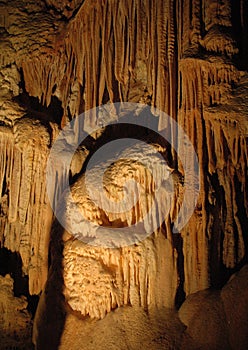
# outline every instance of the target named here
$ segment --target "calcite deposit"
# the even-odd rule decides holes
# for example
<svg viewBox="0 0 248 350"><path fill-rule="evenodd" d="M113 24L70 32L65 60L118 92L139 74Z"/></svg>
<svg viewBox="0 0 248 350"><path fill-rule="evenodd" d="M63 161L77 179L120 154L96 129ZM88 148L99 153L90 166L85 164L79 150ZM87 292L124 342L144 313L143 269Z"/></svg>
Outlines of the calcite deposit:
<svg viewBox="0 0 248 350"><path fill-rule="evenodd" d="M2 0L0 4L0 258L0 287L2 315L0 319L1 349L30 347L32 319L30 301L33 296L39 299L33 327L33 342L36 349L160 349L247 349L247 276L248 246L247 201L248 69L248 0L104 0L40 1ZM197 176L199 193L193 214L178 233L174 229L184 198L187 193L187 171L182 153L190 163L184 140L164 115L169 115L184 130L195 150L197 157ZM87 184L87 164L100 148L125 136L144 142L130 145L121 154L117 149L110 158L103 157L90 168ZM110 106L126 102L143 104L134 117L138 120L149 109L145 130L136 125L117 127L126 117ZM132 238L130 242L124 237L125 245L115 241L120 228L128 228L142 220L150 209L154 210L151 217L152 223L145 222L142 239ZM13 270L5 261L6 252L19 255L18 268L28 287L17 297L13 286L19 283ZM73 121L73 137L59 143L59 151L51 164L51 152L62 129ZM134 194L124 209L116 204L126 193ZM156 203L154 179L159 179L162 200ZM58 201L66 225L56 217L54 206ZM125 193L126 180L140 184ZM72 199L81 214L76 220L72 213ZM111 163L104 173L103 192L100 185L101 171L107 163ZM114 204L116 211L112 212L107 199ZM105 121L117 124L108 129ZM122 155L119 160L112 162L111 157ZM166 167L160 167L161 158L167 163ZM134 201L138 186L140 198ZM83 143L78 142L79 135L84 135ZM77 227L76 235L69 227ZM79 117L85 112L84 123ZM149 123L156 125L156 130L152 129ZM72 192L68 196L68 183Z"/></svg>

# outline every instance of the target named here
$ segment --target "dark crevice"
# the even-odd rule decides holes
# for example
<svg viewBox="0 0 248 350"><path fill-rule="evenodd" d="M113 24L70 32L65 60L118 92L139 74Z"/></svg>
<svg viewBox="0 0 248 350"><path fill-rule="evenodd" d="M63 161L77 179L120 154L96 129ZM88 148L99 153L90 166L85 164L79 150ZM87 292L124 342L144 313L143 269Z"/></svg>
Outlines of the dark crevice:
<svg viewBox="0 0 248 350"><path fill-rule="evenodd" d="M5 171L3 180L2 185L1 196L2 198L5 194L9 193L8 192L6 177L6 173ZM1 208L1 204L0 206Z"/></svg>
<svg viewBox="0 0 248 350"><path fill-rule="evenodd" d="M55 96L52 96L49 106L42 105L38 97L34 97L29 95L27 91L26 91L24 78L22 69L20 72L21 77L19 85L22 93L18 95L14 100L21 105L27 112L27 116L30 118L39 120L46 123L50 121L56 123L60 126L64 112L61 101ZM56 83L53 88L54 92L56 89Z"/></svg>
<svg viewBox="0 0 248 350"><path fill-rule="evenodd" d="M204 19L203 6L203 2L204 1L200 0L199 14L200 22L200 28L201 38L203 38L206 34Z"/></svg>
<svg viewBox="0 0 248 350"><path fill-rule="evenodd" d="M84 147L90 151L90 152L79 174L77 174L71 179L70 184L74 183L86 170L88 165L88 162L96 151L102 146L107 144L112 141L117 140L124 138L137 139L149 144L159 144L164 148L164 152L161 152L162 157L164 158L169 167L173 168L174 161L172 155L170 142L166 141L161 135L154 131L158 129L158 118L154 117L149 111L149 107L139 114L139 123L142 125L138 125L134 123L138 117L129 115L126 117L122 117L122 123L109 125L104 128L103 132L100 137L96 140L90 135L84 139L83 143L80 144L79 148ZM109 151L115 153L121 150L112 149L110 145ZM114 154L109 154L109 158L112 155Z"/></svg>
<svg viewBox="0 0 248 350"><path fill-rule="evenodd" d="M218 175L214 173L209 179L214 191L214 196L215 204L213 205L208 204L207 209L209 213L213 218L213 224L210 236L209 245L209 251L210 281L211 287L218 289L222 288L229 278L226 274L226 269L223 263L222 258L222 251L224 236L224 230L223 223L226 219L226 210L225 195L224 188L219 184Z"/></svg>
<svg viewBox="0 0 248 350"><path fill-rule="evenodd" d="M36 343L36 349L39 350L49 349L54 350L59 348L61 337L63 333L65 324L66 316L68 309L63 292L64 288L64 280L63 276L64 272L63 267L63 256L64 244L62 240L62 236L64 232L64 228L55 220L52 225L50 247L49 246L50 264L48 279L42 296L43 302L39 310L39 316L36 322L36 326L41 331L37 334Z"/></svg>
<svg viewBox="0 0 248 350"><path fill-rule="evenodd" d="M39 300L39 296L35 295L29 295L29 288L28 284L29 284L28 276L24 275L22 269L22 260L20 254L16 252L12 252L5 248L0 248L0 275L5 276L9 274L14 281L13 286L14 297L26 296L28 302L28 306L27 308L33 318L35 314Z"/></svg>
<svg viewBox="0 0 248 350"><path fill-rule="evenodd" d="M61 102L56 96L52 96L51 98L51 102L48 107L42 105L37 97L33 97L28 95L28 93L24 92L18 96L17 100L19 104L27 110L27 116L33 119L37 119L41 121L48 122L50 121L58 124L60 126L63 114L63 110Z"/></svg>
<svg viewBox="0 0 248 350"><path fill-rule="evenodd" d="M241 15L242 11L241 9L242 5L241 4L241 0L231 0L232 28L233 34L236 41L239 49L239 53L235 58L235 62L238 68L242 70L246 70L248 66L247 63L248 46L247 42L248 32L248 24L247 17L248 7L248 3L247 1L243 1L243 14L244 12L243 19L243 27L242 24L242 20Z"/></svg>
<svg viewBox="0 0 248 350"><path fill-rule="evenodd" d="M223 252L224 231L225 229L224 224L226 221L227 212L224 188L219 184L218 174L213 174L209 180L214 189L215 197L215 205L208 205L208 209L214 219L212 229L210 242L209 246L210 258L209 264L210 268L211 288L220 289L227 283L229 279L234 273L239 271L244 265L248 263L248 258L247 254L248 250L248 245L246 237L244 237L245 250L245 254L241 261L237 262L234 268L229 268L224 265L222 256ZM242 232L247 232L248 228L247 216L245 208L243 193L241 189L241 184L236 174L234 175L235 193L237 193L236 201L238 209L237 216L240 222L242 228ZM236 260L238 259L237 244L239 238L238 235L238 228L234 222L234 231L236 246Z"/></svg>
<svg viewBox="0 0 248 350"><path fill-rule="evenodd" d="M248 231L248 222L246 208L244 194L242 190L242 185L238 178L237 174L235 174L234 177L235 190L237 207L238 207L237 216L240 222L243 234L243 236L245 247L245 255L240 264L239 268L244 265L248 263L248 241L245 233L247 233Z"/></svg>
<svg viewBox="0 0 248 350"><path fill-rule="evenodd" d="M67 23L73 20L77 15L81 8L84 3L85 0L82 0L82 2L76 6L74 10L69 6L71 5L67 4L64 8L61 9L49 4L48 5L46 0L45 2L46 11L51 13L59 19L64 22ZM65 9L68 13L68 15L66 15L62 12L64 12ZM69 3L72 1L69 0Z"/></svg>
<svg viewBox="0 0 248 350"><path fill-rule="evenodd" d="M183 303L185 301L186 295L184 288L185 277L184 272L184 265L183 244L183 240L180 233L175 233L172 235L173 239L173 245L177 252L178 257L177 260L177 271L179 279L179 282L176 294L175 301L175 305L178 310L180 307Z"/></svg>
<svg viewBox="0 0 248 350"><path fill-rule="evenodd" d="M81 97L79 103L79 115L85 111L85 101L83 97L84 93L84 89L83 85L84 87L85 77L85 73L83 73L82 84L82 86L80 83L80 95Z"/></svg>

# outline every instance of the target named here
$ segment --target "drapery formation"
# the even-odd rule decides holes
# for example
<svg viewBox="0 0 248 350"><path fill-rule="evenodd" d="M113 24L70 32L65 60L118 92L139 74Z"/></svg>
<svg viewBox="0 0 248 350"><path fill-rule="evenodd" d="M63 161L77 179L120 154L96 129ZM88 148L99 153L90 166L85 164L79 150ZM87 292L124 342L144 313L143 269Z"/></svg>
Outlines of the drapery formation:
<svg viewBox="0 0 248 350"><path fill-rule="evenodd" d="M73 1L68 9L62 2L46 1L47 14L41 25L41 18L36 14L36 22L20 41L21 35L17 34L14 16L15 10L23 21L30 21L30 13L9 7L5 11L0 24L13 37L4 39L5 47L1 56L2 72L11 69L7 78L2 74L6 89L1 118L0 146L1 160L0 184L2 188L1 207L1 245L13 251L19 251L23 261L23 272L29 275L30 293L39 294L46 280L49 235L52 221L45 193L45 169L49 148L58 133L56 123L46 120L43 114L35 114L32 121L32 111L15 114L15 104L9 110L6 105L10 95L19 96L21 86L26 95L38 98L40 104L50 106L54 97L60 101L63 111L61 126L84 111L107 102L125 101L146 103L172 116L187 132L196 150L200 166L201 191L196 210L188 225L180 233L183 243L183 259L184 289L187 294L206 287L222 285L233 270L247 259L247 224L246 220L247 212L247 69L246 63L247 45L247 0L235 1L190 0L180 1L145 0L125 1L105 0L90 3L86 0L82 5L79 1ZM173 238L165 243L173 266L177 262ZM166 281L179 279L177 269L173 267L166 272ZM87 124L94 126L98 115L91 113ZM162 115L159 115L159 128L165 127ZM173 282L174 295L179 284ZM34 42L24 40L28 36L34 38ZM172 155L177 168L176 155L172 151ZM31 43L26 49L24 42ZM13 55L13 46L17 53ZM171 298L169 304L174 304Z"/></svg>

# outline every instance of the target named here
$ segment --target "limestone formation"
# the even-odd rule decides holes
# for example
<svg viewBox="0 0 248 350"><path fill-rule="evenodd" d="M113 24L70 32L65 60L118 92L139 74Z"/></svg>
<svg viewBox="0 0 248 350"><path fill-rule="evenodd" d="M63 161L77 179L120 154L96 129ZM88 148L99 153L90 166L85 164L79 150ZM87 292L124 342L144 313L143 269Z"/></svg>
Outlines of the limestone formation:
<svg viewBox="0 0 248 350"><path fill-rule="evenodd" d="M20 255L22 275L29 281L26 296L37 295L40 299L34 323L33 340L37 349L78 348L81 340L86 348L115 348L117 340L124 337L118 348L145 348L195 349L200 348L246 349L247 345L247 287L245 283L246 267L227 283L231 275L241 269L248 261L247 189L248 81L248 0L106 0L40 1L1 0L0 8L0 252L4 249ZM186 192L187 175L180 157L186 145L166 118L166 113L183 128L195 149L199 164L200 192L194 212L186 226L175 234L173 229ZM30 334L30 317L24 297L17 298L12 291L12 281L6 275L11 270L1 268L1 292L7 300L0 325L6 349L10 346L23 346L23 342L15 343L13 316L20 320L15 331ZM89 172L92 189L90 197L86 174L87 164L101 146L124 137L140 139L147 145L127 147L119 159L105 171L104 193L100 189L100 172L111 158L101 159ZM162 201L156 204L151 223L144 223L145 238L129 244L113 246L115 229L127 227L144 218L155 196L154 177L141 161L149 164L160 184ZM134 116L141 119L149 105L150 113L146 123L155 123L157 133L136 127L102 127L107 119L121 124L125 117L113 108L110 113L106 107L116 102L128 102L144 104ZM139 183L132 191L140 190L140 199L121 214L97 207L96 202L106 204L106 195L115 204L126 195L126 180ZM59 143L59 152L51 167L57 171L48 186L47 181L49 158L61 129L72 120L75 138ZM63 198L62 206L64 221L80 228L75 236L55 218L47 192L54 200ZM68 169L66 162L80 134L85 136L84 142L78 147ZM71 198L77 204L82 216L74 221ZM206 339L203 330L208 308L210 338ZM165 141L159 133L164 130L171 142ZM167 164L167 170L160 166L160 155ZM69 178L72 197L65 190ZM179 313L180 321L174 308L181 306L188 295ZM87 226L89 221L98 228L94 231ZM108 327L106 339L99 335ZM115 324L118 332L110 338ZM105 245L100 245L100 237L105 237ZM79 116L86 111L83 124ZM133 331L128 322L129 318L134 325ZM239 339L234 335L241 328Z"/></svg>

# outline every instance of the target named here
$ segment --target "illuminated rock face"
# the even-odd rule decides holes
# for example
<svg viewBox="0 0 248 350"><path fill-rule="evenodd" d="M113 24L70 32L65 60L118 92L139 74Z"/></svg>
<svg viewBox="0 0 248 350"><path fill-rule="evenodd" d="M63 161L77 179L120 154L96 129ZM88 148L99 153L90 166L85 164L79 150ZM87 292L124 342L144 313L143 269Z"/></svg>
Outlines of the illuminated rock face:
<svg viewBox="0 0 248 350"><path fill-rule="evenodd" d="M169 180L172 175L167 167L163 166L162 158L158 157L156 150L152 145L148 146L142 143L135 143L118 154L118 161L105 171L104 182L104 191L102 190L101 171L105 166L101 162L96 164L86 173L81 176L71 188L72 199L66 196L66 209L64 213L65 220L69 222L72 230L76 227L77 234L65 242L63 251L64 281L65 287L64 294L67 302L72 309L78 311L84 316L88 315L93 318L102 318L113 309L126 305L141 306L147 310L150 306L170 307L174 305L176 292L178 284L177 267L177 252L173 247L171 230L168 219L166 223L168 229L166 233L157 222L159 214L164 215L157 210L152 209L160 204L168 207L167 214L172 206L168 185L160 188L163 193L163 199L154 205L154 181L158 185ZM135 205L125 202L124 208L118 207L123 197L123 184L134 179L139 186L139 190L134 186L134 192L139 197ZM133 225L136 221L145 222L140 237L138 232L133 236L124 229ZM81 220L72 211L72 200L82 214ZM146 222L144 218L148 211L152 213ZM154 177L144 165L144 164L153 171ZM153 235L152 227L159 227ZM97 225L92 227L88 225L89 221ZM112 205L107 206L112 199ZM137 227L133 227L134 232Z"/></svg>
<svg viewBox="0 0 248 350"><path fill-rule="evenodd" d="M1 247L20 254L23 272L29 279L29 294L38 294L43 291L35 321L34 338L38 349L44 349L49 339L43 334L57 334L52 347L58 346L60 335L63 341L60 348L67 346L71 328L84 322L79 317L102 319L110 327L125 315L125 305L137 310L144 328L135 328L139 335L147 329L145 311L161 310L182 303L185 296L209 287L221 288L230 276L247 262L247 144L248 86L247 59L248 49L247 0L230 1L194 0L121 1L111 0L93 2L87 1L30 1L26 3L14 0L10 2L2 1L0 9L0 32L2 37L0 55L0 241ZM171 231L184 192L183 181L178 181L184 170L173 149L177 139L172 130L167 130L172 136L172 148L167 152L175 187L175 196L164 224L143 241L134 245L117 248L94 247L73 237L56 223L52 229L53 216L46 193L46 165L50 150L59 132L59 128L83 112L99 105L118 101L141 102L169 114L183 127L195 148L199 160L201 189L195 212L186 226L175 236ZM86 217L98 223L128 225L139 218L142 213L140 206L119 217L107 215L93 206L88 200L81 175L73 178L72 193ZM102 130L92 136L74 156L71 169L72 175L77 175L83 167L86 158L94 152L101 141L107 142L114 137ZM142 182L145 199L140 204L146 206L150 194L151 180L148 173L137 162L131 165L134 177ZM194 338L200 326L191 324L183 340L164 339L164 345L174 341L178 348L184 344L193 349L203 341L199 338ZM120 171L114 170L106 183L109 191L122 186L127 164L119 164ZM224 326L228 339L227 347L238 348L247 342L241 334L239 344L235 342L235 325L232 318ZM230 284L221 291L226 314L231 315L233 310L226 300ZM86 125L93 127L97 124L97 113L87 114ZM159 130L168 127L160 112L157 117ZM58 161L65 173L57 179L61 184L67 174L61 156ZM148 348L159 348L159 343L143 340ZM152 318L151 324L166 322L163 317ZM158 328L151 337L163 339ZM183 326L174 315L174 324ZM219 345L218 333L212 342ZM125 344L135 349L137 343ZM55 184L54 193L58 195L59 189ZM53 314L53 310L57 310L58 320ZM128 309L131 316L138 322L133 313ZM85 327L92 332L86 320Z"/></svg>
<svg viewBox="0 0 248 350"><path fill-rule="evenodd" d="M2 190L1 206L2 212L0 217L1 233L1 241L3 246L14 252L16 251L20 253L22 260L24 274L29 276L29 289L31 294L38 294L45 282L47 277L47 254L49 242L49 232L52 220L52 214L46 198L46 189L44 181L50 136L47 129L38 121L22 117L1 126L0 136L1 158L1 169L0 182ZM39 219L43 216L43 220Z"/></svg>
<svg viewBox="0 0 248 350"><path fill-rule="evenodd" d="M247 265L231 278L221 291L206 290L198 292L189 296L179 310L179 317L187 327L187 332L199 345L202 349L212 349L216 348L223 349L243 349L247 348L248 342L248 338L246 330L248 326L247 305L248 300L247 289L247 278L248 270Z"/></svg>

